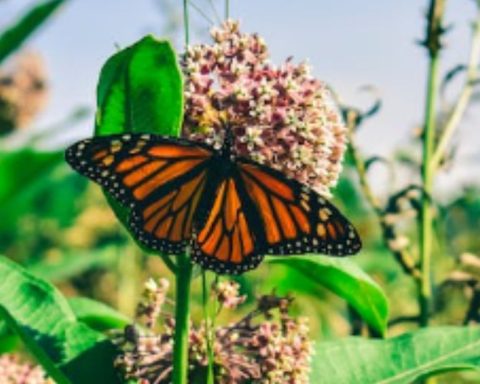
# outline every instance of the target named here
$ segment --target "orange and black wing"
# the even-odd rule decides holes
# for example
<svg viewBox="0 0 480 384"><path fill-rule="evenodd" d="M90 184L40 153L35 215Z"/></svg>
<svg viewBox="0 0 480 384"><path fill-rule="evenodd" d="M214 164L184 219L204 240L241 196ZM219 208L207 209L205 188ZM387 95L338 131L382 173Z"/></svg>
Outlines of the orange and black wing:
<svg viewBox="0 0 480 384"><path fill-rule="evenodd" d="M342 256L357 253L361 247L361 241L356 231L352 225L339 211L336 207L311 189L294 180L289 179L280 172L245 159L239 159L238 165L243 183L249 197L253 202L261 219L261 229L257 229L257 232L264 232L265 254L278 255L312 253L318 252L333 256Z"/></svg>
<svg viewBox="0 0 480 384"><path fill-rule="evenodd" d="M144 134L126 134L92 138L80 141L66 150L66 160L76 170L99 184L124 206L130 209L130 227L139 241L149 248L175 254L184 251L185 246L191 242L195 213L205 186L207 169L213 152L206 146L198 145L189 141Z"/></svg>
<svg viewBox="0 0 480 384"><path fill-rule="evenodd" d="M201 204L205 211L200 221L192 254L192 258L203 267L220 273L239 274L254 268L261 262L264 253L261 247L261 235L255 232L253 223L260 221L249 201L242 192L242 188L234 174L220 179L206 196L206 202Z"/></svg>

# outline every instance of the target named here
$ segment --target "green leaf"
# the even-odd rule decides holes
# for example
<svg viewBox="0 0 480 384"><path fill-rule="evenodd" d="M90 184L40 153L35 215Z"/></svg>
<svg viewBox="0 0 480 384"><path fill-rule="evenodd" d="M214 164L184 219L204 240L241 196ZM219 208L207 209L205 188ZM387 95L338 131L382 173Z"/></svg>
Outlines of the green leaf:
<svg viewBox="0 0 480 384"><path fill-rule="evenodd" d="M111 57L102 68L97 89L97 111L95 135L106 135L118 133L151 133L161 135L179 136L183 115L183 88L181 72L178 66L177 55L168 41L160 41L151 36L146 36L135 44L119 52Z"/></svg>
<svg viewBox="0 0 480 384"><path fill-rule="evenodd" d="M388 301L382 289L364 272L354 263L347 259L333 258L315 255L313 256L298 256L286 258L269 258L269 263L284 265L299 272L309 281L327 288L346 300L362 317L369 325L383 335L386 329L388 316Z"/></svg>
<svg viewBox="0 0 480 384"><path fill-rule="evenodd" d="M134 322L126 316L105 304L91 299L77 297L69 299L69 303L77 319L78 320L99 331L103 331L111 329L120 329Z"/></svg>
<svg viewBox="0 0 480 384"><path fill-rule="evenodd" d="M74 383L103 383L107 384L119 382L113 368L114 348L104 335L77 321L75 315L66 299L52 285L29 274L18 265L4 257L0 257L0 318L6 321L7 325L19 335L28 350L45 369L50 376L59 384Z"/></svg>
<svg viewBox="0 0 480 384"><path fill-rule="evenodd" d="M158 40L151 36L146 36L135 44L120 51L107 60L101 71L100 77L97 89L97 106L95 135L106 135L122 133L149 133L161 135L179 136L183 118L183 84L182 77L177 60L177 55L169 42ZM107 200L118 218L128 230L128 222L129 212L105 192Z"/></svg>
<svg viewBox="0 0 480 384"><path fill-rule="evenodd" d="M32 33L39 27L62 5L67 1L65 0L54 0L50 1L47 1L34 6L27 12L14 24L1 33L0 38L0 63L8 57L12 53L21 46L22 43L29 38Z"/></svg>
<svg viewBox="0 0 480 384"><path fill-rule="evenodd" d="M464 369L480 369L480 327L436 327L409 333L387 340L371 340L360 338L348 338L341 341L321 342L317 343L312 365L311 382L322 384L340 384L361 383L396 384L411 383L415 380L446 371Z"/></svg>

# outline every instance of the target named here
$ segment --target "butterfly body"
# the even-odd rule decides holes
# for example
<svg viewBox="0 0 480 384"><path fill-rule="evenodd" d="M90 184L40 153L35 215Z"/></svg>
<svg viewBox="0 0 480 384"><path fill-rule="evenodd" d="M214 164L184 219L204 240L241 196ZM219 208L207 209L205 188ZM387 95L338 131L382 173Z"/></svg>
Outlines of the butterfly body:
<svg viewBox="0 0 480 384"><path fill-rule="evenodd" d="M232 151L232 137L228 134L221 148L217 150L207 145L187 140L144 134L130 134L98 137L77 142L66 151L66 159L74 169L98 183L124 206L130 209L129 225L136 239L148 248L171 254L178 254L190 248L193 259L205 268L221 273L239 274L256 267L266 255L283 255L321 252L328 255L341 256L355 253L362 247L358 235L353 227L333 205L308 187L286 177L280 172L245 158L239 157Z"/></svg>

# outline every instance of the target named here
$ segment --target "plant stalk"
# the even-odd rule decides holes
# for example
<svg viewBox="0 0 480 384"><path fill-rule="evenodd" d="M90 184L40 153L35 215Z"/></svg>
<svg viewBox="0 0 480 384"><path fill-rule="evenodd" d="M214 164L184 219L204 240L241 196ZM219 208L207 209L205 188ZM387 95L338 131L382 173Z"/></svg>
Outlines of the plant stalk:
<svg viewBox="0 0 480 384"><path fill-rule="evenodd" d="M189 17L188 4L189 6L188 0L183 0L183 9L184 27L184 31L185 47L185 51L186 53L188 48L189 42Z"/></svg>
<svg viewBox="0 0 480 384"><path fill-rule="evenodd" d="M192 273L192 265L190 258L187 254L182 254L178 256L176 280L176 296L175 319L174 349L173 354L173 380L174 384L187 384L188 380L189 352L189 333L190 311L190 289Z"/></svg>
<svg viewBox="0 0 480 384"><path fill-rule="evenodd" d="M207 341L208 364L207 371L207 384L214 384L214 364L213 341L213 332L211 325L211 318L208 303L208 294L207 273L204 269L202 272L202 296L205 326L205 330Z"/></svg>
<svg viewBox="0 0 480 384"><path fill-rule="evenodd" d="M438 141L438 143L432 156L432 163L433 171L436 171L439 166L444 155L447 147L467 108L471 99L476 81L478 81L479 75L478 67L480 59L480 2L479 2L476 19L473 24L473 32L468 65L467 66L467 70L466 79L458 98L448 119Z"/></svg>
<svg viewBox="0 0 480 384"><path fill-rule="evenodd" d="M423 155L421 168L422 186L424 192L422 197L420 217L420 264L421 274L419 294L420 320L420 326L424 327L428 325L429 319L431 295L432 295L431 265L433 234L432 195L434 175L432 164L432 157L434 146L436 123L436 111L437 99L439 88L439 55L441 48L440 38L443 32L442 23L445 6L445 0L431 0L428 16L427 35L425 43L429 53L429 61L425 115L424 131L423 136Z"/></svg>
<svg viewBox="0 0 480 384"><path fill-rule="evenodd" d="M354 132L357 126L357 113L352 111L347 114L347 131L349 146L349 152L352 158L359 177L360 187L367 201L375 212L382 231L382 235L385 246L389 248L396 260L400 265L404 272L411 276L418 282L420 279L420 272L415 263L413 256L406 248L398 250L394 250L389 247L389 240L397 236L393 227L387 225L384 219L385 212L379 200L373 191L367 178L367 171L365 162L360 153L356 144Z"/></svg>
<svg viewBox="0 0 480 384"><path fill-rule="evenodd" d="M190 298L190 288L192 276L192 271L193 267L188 253L177 255L176 276L176 295L175 318L175 328L173 354L173 384L188 384L189 355ZM188 0L183 0L184 29L185 33L185 52L187 52L189 41L189 23Z"/></svg>

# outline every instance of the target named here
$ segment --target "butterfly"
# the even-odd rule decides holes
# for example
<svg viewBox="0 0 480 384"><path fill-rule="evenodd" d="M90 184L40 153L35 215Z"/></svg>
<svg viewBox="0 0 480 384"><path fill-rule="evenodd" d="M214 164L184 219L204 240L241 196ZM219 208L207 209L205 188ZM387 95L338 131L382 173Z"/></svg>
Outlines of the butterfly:
<svg viewBox="0 0 480 384"><path fill-rule="evenodd" d="M357 254L361 247L359 235L349 221L325 198L307 186L287 177L281 172L246 158L236 156L232 149L233 138L228 133L220 150L206 144L183 139L147 134L125 134L90 138L78 142L67 149L66 160L75 170L99 184L121 204L130 210L129 225L136 239L147 248L170 254L181 254L188 246L193 260L203 267L221 274L240 274L258 266L265 255L283 255L311 253L321 253L333 256Z"/></svg>

